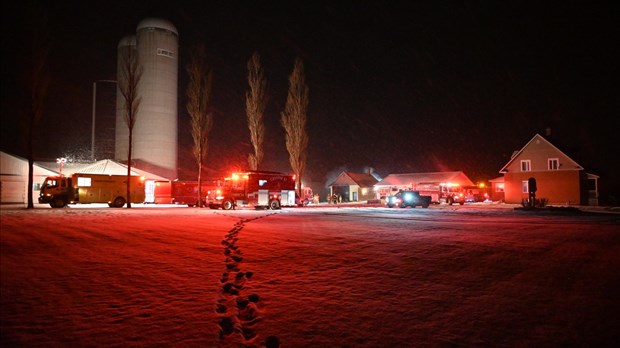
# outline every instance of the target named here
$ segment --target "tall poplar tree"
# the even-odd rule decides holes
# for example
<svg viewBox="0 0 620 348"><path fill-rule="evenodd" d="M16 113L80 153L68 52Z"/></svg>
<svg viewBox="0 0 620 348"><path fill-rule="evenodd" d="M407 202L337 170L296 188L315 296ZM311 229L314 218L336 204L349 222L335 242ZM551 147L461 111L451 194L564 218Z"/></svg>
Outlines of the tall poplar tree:
<svg viewBox="0 0 620 348"><path fill-rule="evenodd" d="M289 89L284 111L281 114L281 122L286 134L286 146L289 153L289 159L292 169L295 174L300 197L302 197L301 184L306 164L308 140L307 125L307 110L309 102L309 88L305 83L304 66L302 60L296 57L294 68L289 78Z"/></svg>
<svg viewBox="0 0 620 348"><path fill-rule="evenodd" d="M198 168L198 188L197 207L203 207L202 181L203 177L202 169L208 152L208 136L213 124L213 115L208 111L212 86L212 71L206 62L206 51L203 45L199 45L192 52L190 62L186 68L189 77L189 81L186 93L188 100L186 107L191 119L191 133L194 141L193 152Z"/></svg>
<svg viewBox="0 0 620 348"><path fill-rule="evenodd" d="M261 63L259 54L255 52L247 63L248 73L248 79L249 89L246 93L246 111L251 140L254 149L254 153L249 155L248 160L249 168L257 171L264 156L263 146L265 129L264 122L264 113L267 103L268 98L267 93L267 83Z"/></svg>

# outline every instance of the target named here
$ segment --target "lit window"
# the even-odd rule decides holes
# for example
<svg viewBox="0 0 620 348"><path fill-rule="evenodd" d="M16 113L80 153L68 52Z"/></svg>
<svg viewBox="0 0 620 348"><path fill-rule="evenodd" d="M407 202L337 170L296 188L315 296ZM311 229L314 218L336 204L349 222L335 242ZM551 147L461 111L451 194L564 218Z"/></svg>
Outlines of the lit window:
<svg viewBox="0 0 620 348"><path fill-rule="evenodd" d="M522 181L522 193L527 193L529 192L529 188L528 181L526 180L524 181Z"/></svg>
<svg viewBox="0 0 620 348"><path fill-rule="evenodd" d="M559 159L557 158L549 158L548 161L548 170L558 170L559 168Z"/></svg>
<svg viewBox="0 0 620 348"><path fill-rule="evenodd" d="M531 171L531 161L529 160L521 160L521 171L523 172L527 172Z"/></svg>
<svg viewBox="0 0 620 348"><path fill-rule="evenodd" d="M498 183L497 185L496 183L495 191L498 192L504 192L504 183Z"/></svg>
<svg viewBox="0 0 620 348"><path fill-rule="evenodd" d="M263 180L261 179L257 182L259 182L259 186L261 187L265 185L267 182L267 180Z"/></svg>
<svg viewBox="0 0 620 348"><path fill-rule="evenodd" d="M91 185L91 178L87 177L78 177L78 187L90 187Z"/></svg>

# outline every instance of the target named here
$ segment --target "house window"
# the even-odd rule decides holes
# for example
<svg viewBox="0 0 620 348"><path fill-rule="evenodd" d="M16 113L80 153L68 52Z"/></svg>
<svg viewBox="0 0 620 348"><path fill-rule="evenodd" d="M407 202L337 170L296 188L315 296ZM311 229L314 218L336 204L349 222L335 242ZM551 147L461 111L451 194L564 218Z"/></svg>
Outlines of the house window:
<svg viewBox="0 0 620 348"><path fill-rule="evenodd" d="M548 170L558 170L559 168L559 159L557 158L549 158L548 161Z"/></svg>
<svg viewBox="0 0 620 348"><path fill-rule="evenodd" d="M529 189L528 182L527 180L523 181L522 182L522 193L529 193Z"/></svg>
<svg viewBox="0 0 620 348"><path fill-rule="evenodd" d="M504 183L497 183L495 187L495 192L504 192Z"/></svg>
<svg viewBox="0 0 620 348"><path fill-rule="evenodd" d="M91 178L87 177L78 177L78 187L90 187L91 185Z"/></svg>
<svg viewBox="0 0 620 348"><path fill-rule="evenodd" d="M521 171L523 172L527 172L531 171L531 161L529 160L521 160Z"/></svg>

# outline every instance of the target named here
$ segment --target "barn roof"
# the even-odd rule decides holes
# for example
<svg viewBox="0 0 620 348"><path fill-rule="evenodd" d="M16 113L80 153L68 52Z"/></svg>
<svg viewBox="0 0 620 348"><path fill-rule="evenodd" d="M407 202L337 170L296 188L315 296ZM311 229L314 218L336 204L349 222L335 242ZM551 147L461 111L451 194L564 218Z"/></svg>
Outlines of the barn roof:
<svg viewBox="0 0 620 348"><path fill-rule="evenodd" d="M75 173L101 174L116 175L127 175L127 166L113 160L105 159L92 163L68 163L63 166L62 171L63 175L71 175ZM132 166L131 175L144 176L146 180L167 181L171 181L168 179ZM54 171L58 173L59 169L58 164L54 162L41 162L42 166Z"/></svg>
<svg viewBox="0 0 620 348"><path fill-rule="evenodd" d="M391 174L373 186L403 186L415 184L430 183L457 183L463 186L475 184L461 171L456 171L452 172L440 172L418 173L413 173Z"/></svg>
<svg viewBox="0 0 620 348"><path fill-rule="evenodd" d="M373 187L378 181L372 174L368 173L359 173L347 172L343 172L336 178L337 179L328 186L332 186L357 185L361 187Z"/></svg>

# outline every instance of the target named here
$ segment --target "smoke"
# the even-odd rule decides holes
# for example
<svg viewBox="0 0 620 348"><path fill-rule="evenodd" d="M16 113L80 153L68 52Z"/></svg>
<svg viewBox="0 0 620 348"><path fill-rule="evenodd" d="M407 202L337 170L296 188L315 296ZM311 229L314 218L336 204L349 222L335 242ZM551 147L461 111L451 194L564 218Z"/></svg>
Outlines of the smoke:
<svg viewBox="0 0 620 348"><path fill-rule="evenodd" d="M334 182L341 173L348 170L348 168L346 165L342 165L330 171L324 176L325 180L324 188L329 188L329 185Z"/></svg>

